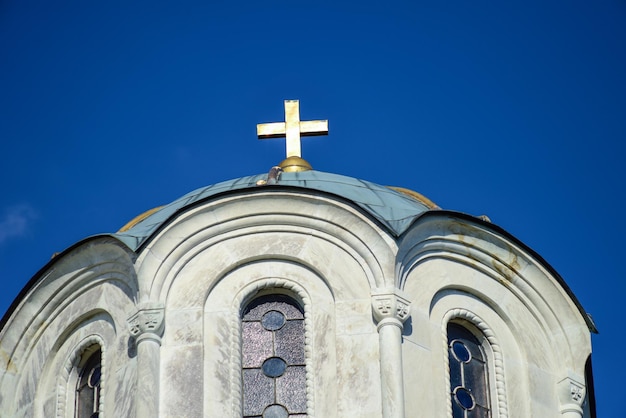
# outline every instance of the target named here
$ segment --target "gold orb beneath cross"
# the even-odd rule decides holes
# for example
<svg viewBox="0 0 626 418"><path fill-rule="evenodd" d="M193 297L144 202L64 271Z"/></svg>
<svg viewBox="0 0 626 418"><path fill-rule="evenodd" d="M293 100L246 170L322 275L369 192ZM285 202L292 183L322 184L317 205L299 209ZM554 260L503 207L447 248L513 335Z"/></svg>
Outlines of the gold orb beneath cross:
<svg viewBox="0 0 626 418"><path fill-rule="evenodd" d="M312 166L305 160L300 157L296 156L291 156L282 161L279 165L284 172L299 172L312 170Z"/></svg>

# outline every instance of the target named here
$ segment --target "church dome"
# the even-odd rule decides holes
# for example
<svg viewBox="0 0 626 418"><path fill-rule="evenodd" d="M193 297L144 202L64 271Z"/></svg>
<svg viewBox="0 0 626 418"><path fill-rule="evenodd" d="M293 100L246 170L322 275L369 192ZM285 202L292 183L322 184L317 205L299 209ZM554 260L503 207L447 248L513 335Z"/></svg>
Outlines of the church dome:
<svg viewBox="0 0 626 418"><path fill-rule="evenodd" d="M411 190L397 187L388 187L346 176L313 170L296 172L282 172L276 181L266 182L268 175L262 174L244 177L214 184L193 191L167 205L152 209L134 218L114 235L133 250L137 250L170 218L201 201L207 200L226 193L247 191L251 192L264 191L271 189L297 189L312 190L336 196L357 206L379 222L393 235L398 236L408 229L411 223L424 212L440 208L421 194Z"/></svg>

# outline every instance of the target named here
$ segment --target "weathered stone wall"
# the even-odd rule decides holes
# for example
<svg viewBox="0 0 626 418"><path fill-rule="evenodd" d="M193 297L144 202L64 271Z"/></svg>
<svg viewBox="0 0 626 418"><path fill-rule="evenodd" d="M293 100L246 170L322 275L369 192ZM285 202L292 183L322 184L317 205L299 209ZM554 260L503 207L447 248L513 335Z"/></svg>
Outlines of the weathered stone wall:
<svg viewBox="0 0 626 418"><path fill-rule="evenodd" d="M111 237L88 240L62 255L33 285L0 333L0 417L71 417L77 365L83 351L95 343L103 350L102 417L241 417L240 311L252 297L266 293L287 293L304 307L308 415L322 417L394 417L451 416L445 331L448 321L463 321L483 340L488 355L491 408L494 417L582 417L580 405L584 396L584 364L591 350L589 331L577 306L550 271L523 248L483 222L460 218L449 212L434 211L422 217L398 240L354 205L308 192L269 190L265 193L227 195L188 209L162 227L136 255Z"/></svg>

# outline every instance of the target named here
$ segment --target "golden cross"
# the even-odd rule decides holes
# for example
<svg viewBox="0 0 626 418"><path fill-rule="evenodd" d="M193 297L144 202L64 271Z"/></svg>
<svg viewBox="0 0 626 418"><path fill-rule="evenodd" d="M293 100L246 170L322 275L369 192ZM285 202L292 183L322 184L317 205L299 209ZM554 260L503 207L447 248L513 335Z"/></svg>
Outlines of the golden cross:
<svg viewBox="0 0 626 418"><path fill-rule="evenodd" d="M286 137L286 154L287 158L294 156L301 157L301 149L300 136L316 136L328 134L328 120L300 121L299 108L299 100L284 100L285 114L285 122L266 123L257 125L257 135L259 139L277 138Z"/></svg>

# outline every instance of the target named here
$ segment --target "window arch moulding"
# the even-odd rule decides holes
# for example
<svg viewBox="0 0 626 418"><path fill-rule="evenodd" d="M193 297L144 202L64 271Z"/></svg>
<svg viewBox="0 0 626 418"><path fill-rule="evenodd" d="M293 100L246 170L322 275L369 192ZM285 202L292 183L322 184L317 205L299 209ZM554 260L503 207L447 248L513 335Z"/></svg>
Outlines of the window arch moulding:
<svg viewBox="0 0 626 418"><path fill-rule="evenodd" d="M234 328L231 336L232 346L232 366L230 379L233 396L233 406L236 416L243 416L243 403L244 389L242 379L242 360L243 332L242 320L245 309L257 300L264 297L278 296L282 298L292 299L302 309L304 330L304 358L306 382L306 416L314 417L314 392L312 354L312 321L310 317L310 307L311 303L308 293L300 286L294 282L284 279L270 279L260 280L244 288L237 296L234 302L236 315L232 320L239 325Z"/></svg>
<svg viewBox="0 0 626 418"><path fill-rule="evenodd" d="M100 415L92 415L95 417L102 416L103 410L105 391L101 388L105 387L106 377L105 347L104 342L100 336L96 335L90 335L79 343L76 349L72 351L61 370L58 380L57 393L57 418L83 418L83 415L77 415L76 409L77 401L77 391L79 380L82 376L83 368L88 364L86 364L95 353L100 352L99 364L100 374L98 381L99 389L97 411Z"/></svg>
<svg viewBox="0 0 626 418"><path fill-rule="evenodd" d="M301 416L306 413L306 366L304 348L305 336L303 308L291 296L271 292L255 298L246 305L241 315L242 341L243 416L247 418L263 416Z"/></svg>
<svg viewBox="0 0 626 418"><path fill-rule="evenodd" d="M497 338L492 330L479 316L468 310L459 308L448 311L445 316L442 322L442 348L445 367L445 386L448 394L452 394L449 357L448 325L452 323L456 323L470 332L472 331L463 326L463 321L469 324L473 327L485 338L491 353L486 353L488 362L493 360L493 367L487 367L487 379L489 384L495 387L495 398L494 400L492 395L494 391L489 390L491 407L494 412L491 416L501 418L508 418L508 406L506 395L502 350ZM447 403L448 417L453 417L452 405L449 395L446 395Z"/></svg>
<svg viewBox="0 0 626 418"><path fill-rule="evenodd" d="M101 397L101 364L102 356L100 346L93 346L84 351L83 356L81 356L81 365L78 370L78 379L75 391L74 414L75 418L99 418L101 411L100 401Z"/></svg>

